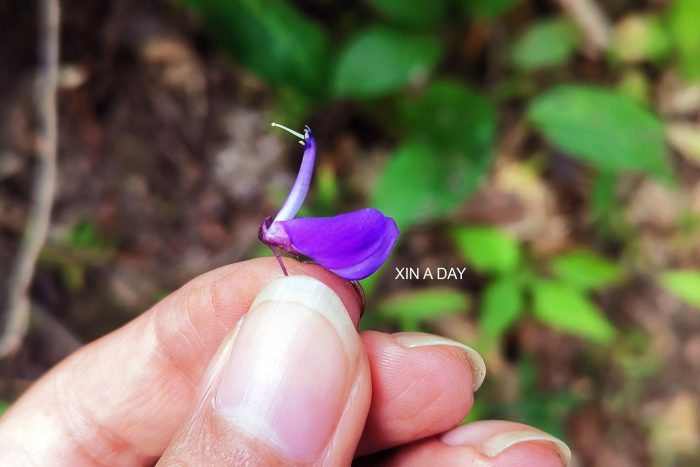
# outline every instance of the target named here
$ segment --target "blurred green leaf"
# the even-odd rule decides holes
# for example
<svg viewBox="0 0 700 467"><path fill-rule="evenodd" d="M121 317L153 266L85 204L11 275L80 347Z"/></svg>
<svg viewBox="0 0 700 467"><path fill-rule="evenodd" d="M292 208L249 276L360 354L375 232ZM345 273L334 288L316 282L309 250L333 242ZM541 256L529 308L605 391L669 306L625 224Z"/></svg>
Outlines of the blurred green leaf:
<svg viewBox="0 0 700 467"><path fill-rule="evenodd" d="M596 221L601 221L608 217L618 205L616 189L617 185L617 180L616 175L604 172L600 172L595 179L589 193L590 199L590 205L591 217Z"/></svg>
<svg viewBox="0 0 700 467"><path fill-rule="evenodd" d="M403 331L416 331L420 329L419 321L431 320L449 314L464 312L469 308L470 302L469 296L458 290L446 288L434 288L398 293L383 300L378 306L378 310L383 316L397 320L400 324Z"/></svg>
<svg viewBox="0 0 700 467"><path fill-rule="evenodd" d="M398 148L387 163L374 192L372 205L395 218L400 228L446 215L473 192L481 181L489 167L496 125L496 113L490 102L462 85L447 81L441 81L433 84L417 97L405 100L401 105L401 116L406 133L413 135L410 140Z"/></svg>
<svg viewBox="0 0 700 467"><path fill-rule="evenodd" d="M550 281L539 281L533 284L533 306L535 315L543 322L556 329L570 333L600 343L607 343L615 336L615 330L611 323L606 319L594 303L581 291L566 284Z"/></svg>
<svg viewBox="0 0 700 467"><path fill-rule="evenodd" d="M409 142L399 147L387 162L373 195L372 206L395 219L400 229L448 214L453 209L472 192L477 184L469 170L470 161L459 154L441 154L433 146L420 142Z"/></svg>
<svg viewBox="0 0 700 467"><path fill-rule="evenodd" d="M322 165L317 166L315 177L315 198L317 207L316 211L321 215L326 216L334 215L334 207L340 195L340 185L336 174L331 165Z"/></svg>
<svg viewBox="0 0 700 467"><path fill-rule="evenodd" d="M523 303L521 286L515 278L508 276L491 281L486 288L481 300L480 324L482 329L489 337L498 337L510 328L521 314Z"/></svg>
<svg viewBox="0 0 700 467"><path fill-rule="evenodd" d="M434 0L430 1L420 0L369 0L370 4L383 16L390 20L402 25L424 27L428 27L438 25L446 17L448 0Z"/></svg>
<svg viewBox="0 0 700 467"><path fill-rule="evenodd" d="M671 4L668 19L668 25L671 36L677 51L681 71L690 79L700 79L700 0L674 0Z"/></svg>
<svg viewBox="0 0 700 467"><path fill-rule="evenodd" d="M660 282L663 287L670 292L685 301L689 304L694 307L700 308L700 270L676 270L663 272L659 277Z"/></svg>
<svg viewBox="0 0 700 467"><path fill-rule="evenodd" d="M436 37L404 33L383 27L374 26L361 32L351 40L341 52L336 67L333 84L334 93L339 96L358 98L371 98L383 95L401 88L412 82L426 79L440 58L441 52L440 42Z"/></svg>
<svg viewBox="0 0 700 467"><path fill-rule="evenodd" d="M105 242L103 240L100 236L94 224L88 220L83 220L75 224L68 239L68 244L74 247L81 248L99 248L103 246Z"/></svg>
<svg viewBox="0 0 700 467"><path fill-rule="evenodd" d="M417 138L422 139L443 150L456 150L467 154L470 159L488 162L492 151L497 123L496 111L492 103L482 95L458 82L447 80L433 82L421 95L402 100L400 117L407 133ZM478 166L485 169L485 165L482 163Z"/></svg>
<svg viewBox="0 0 700 467"><path fill-rule="evenodd" d="M623 19L617 24L611 49L612 55L625 62L658 61L664 58L668 54L670 47L669 38L659 17L654 15L643 14L634 14Z"/></svg>
<svg viewBox="0 0 700 467"><path fill-rule="evenodd" d="M580 36L576 27L567 20L549 20L534 24L515 44L512 53L512 58L515 65L522 70L531 70L556 66L564 64L574 53L578 45Z"/></svg>
<svg viewBox="0 0 700 467"><path fill-rule="evenodd" d="M634 170L648 173L666 181L672 178L663 126L656 116L627 97L610 90L585 86L567 85L558 87L539 96L531 103L527 115L528 119L549 140L572 157L588 162L604 171L619 172Z"/></svg>
<svg viewBox="0 0 700 467"><path fill-rule="evenodd" d="M515 271L519 264L521 256L521 248L516 240L501 230L491 227L479 226L477 227L460 227L452 230L451 235L464 258L478 271L486 273L507 273Z"/></svg>
<svg viewBox="0 0 700 467"><path fill-rule="evenodd" d="M199 12L206 24L208 30L214 37L218 44L231 53L239 63L273 84L281 86L292 86L309 96L319 98L325 96L330 58L328 45L330 42L324 30L301 14L287 2L282 0L270 0L262 2L255 0L183 0Z"/></svg>
<svg viewBox="0 0 700 467"><path fill-rule="evenodd" d="M550 266L554 274L562 281L570 285L584 290L595 289L617 283L623 278L624 272L620 266L588 250L579 249L567 252L553 259Z"/></svg>
<svg viewBox="0 0 700 467"><path fill-rule="evenodd" d="M651 101L650 97L652 92L651 84L645 72L637 69L633 69L624 72L617 84L616 89L623 95L628 97L642 105L649 105Z"/></svg>
<svg viewBox="0 0 700 467"><path fill-rule="evenodd" d="M461 0L465 12L471 16L482 18L492 18L502 15L521 0Z"/></svg>
<svg viewBox="0 0 700 467"><path fill-rule="evenodd" d="M0 400L0 416L1 416L6 412L9 407L10 404L6 401L2 400Z"/></svg>

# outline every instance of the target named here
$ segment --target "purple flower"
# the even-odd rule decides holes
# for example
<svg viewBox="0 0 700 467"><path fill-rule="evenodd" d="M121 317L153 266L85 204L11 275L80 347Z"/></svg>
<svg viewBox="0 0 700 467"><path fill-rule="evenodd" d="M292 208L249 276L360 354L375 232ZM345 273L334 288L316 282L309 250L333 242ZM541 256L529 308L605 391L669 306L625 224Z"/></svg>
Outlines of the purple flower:
<svg viewBox="0 0 700 467"><path fill-rule="evenodd" d="M316 143L307 125L303 135L281 125L274 123L271 125L279 127L303 139L304 153L299 172L293 186L282 207L275 218L268 217L260 224L259 235L260 240L272 249L286 274L284 266L275 248L279 248L289 254L306 256L327 269L348 280L359 280L367 277L376 271L388 257L397 239L399 232L394 220L375 209L369 208L332 217L310 218L294 218L301 207L309 189L314 167L316 151Z"/></svg>

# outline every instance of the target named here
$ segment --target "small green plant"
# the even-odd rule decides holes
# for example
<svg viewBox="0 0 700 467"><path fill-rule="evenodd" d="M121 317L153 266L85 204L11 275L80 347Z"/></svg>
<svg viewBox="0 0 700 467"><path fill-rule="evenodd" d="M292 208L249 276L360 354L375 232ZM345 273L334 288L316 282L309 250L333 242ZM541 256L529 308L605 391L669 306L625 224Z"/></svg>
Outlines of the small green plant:
<svg viewBox="0 0 700 467"><path fill-rule="evenodd" d="M402 332L419 331L423 328L424 324L449 314L465 313L469 309L471 301L468 295L461 291L455 289L440 287L434 287L397 293L386 298L380 302L368 317L376 322L396 322Z"/></svg>
<svg viewBox="0 0 700 467"><path fill-rule="evenodd" d="M480 226L476 227L457 227L451 233L458 249L466 260L474 269L490 278L481 296L479 318L482 331L490 338L497 338L512 326L529 310L535 318L556 329L600 343L608 343L615 336L615 329L590 297L591 292L619 282L624 276L623 270L617 265L587 250L571 250L548 261L539 272L534 264L530 264L523 255L522 246L515 240L497 228Z"/></svg>
<svg viewBox="0 0 700 467"><path fill-rule="evenodd" d="M670 270L661 273L658 278L661 285L669 292L683 300L691 306L700 309L700 271L696 270Z"/></svg>

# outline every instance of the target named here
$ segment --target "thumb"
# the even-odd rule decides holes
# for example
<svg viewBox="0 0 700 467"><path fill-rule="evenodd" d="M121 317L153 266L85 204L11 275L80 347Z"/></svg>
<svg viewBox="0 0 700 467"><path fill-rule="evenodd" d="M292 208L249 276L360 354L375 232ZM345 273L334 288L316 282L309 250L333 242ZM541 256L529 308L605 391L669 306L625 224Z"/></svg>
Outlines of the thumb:
<svg viewBox="0 0 700 467"><path fill-rule="evenodd" d="M369 407L371 387L367 358L354 324L339 297L324 283L307 276L289 276L269 282L259 293L247 314L242 318L237 327L224 341L205 374L193 416L166 450L157 465L349 465L362 432Z"/></svg>

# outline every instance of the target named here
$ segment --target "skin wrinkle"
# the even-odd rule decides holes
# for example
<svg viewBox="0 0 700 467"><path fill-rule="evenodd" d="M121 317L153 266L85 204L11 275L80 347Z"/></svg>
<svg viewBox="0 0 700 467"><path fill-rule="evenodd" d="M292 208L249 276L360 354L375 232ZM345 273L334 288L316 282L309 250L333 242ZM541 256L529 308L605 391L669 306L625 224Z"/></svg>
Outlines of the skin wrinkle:
<svg viewBox="0 0 700 467"><path fill-rule="evenodd" d="M218 284L219 278L225 278L238 272L238 267L222 267L195 279L184 285L180 291L185 297L185 313L187 320L186 325L190 328L190 332L185 331L179 321L173 329L167 326L168 319L172 319L173 311L171 307L162 302L156 305L154 320L154 332L156 343L156 347L165 359L182 374L187 375L187 379L196 386L199 384L199 379L204 372L209 359L213 356L216 350L227 333L231 330L224 325L220 319L221 315L213 305L211 298L207 298L207 303L216 318L217 323L224 332L220 341L209 350L200 328L195 322L191 305L192 300L199 294L206 292L207 297L211 297L213 285ZM172 355L172 343L177 343L177 348L182 349L183 339L195 354L204 354L209 358L199 359L206 364L201 368L193 370L182 366L178 359ZM178 336L167 335L167 331L176 332ZM194 342L189 336L196 336L198 342ZM229 274L224 274L224 269L230 269ZM214 274L220 277L212 280ZM205 311L202 315L209 316Z"/></svg>
<svg viewBox="0 0 700 467"><path fill-rule="evenodd" d="M432 407L436 405L447 397L447 392L441 392L431 398L430 402L426 404L421 404L419 410L415 416L415 420L432 420L436 419L433 413L432 417L430 414ZM423 422L415 423L413 425L421 425L428 426L431 424ZM423 432L424 435L430 434L434 430L430 429Z"/></svg>
<svg viewBox="0 0 700 467"><path fill-rule="evenodd" d="M185 304L185 313L186 323L182 326L178 326L178 330L181 335L182 341L186 342L189 347L193 349L202 349L206 351L207 347L206 343L206 339L202 337L202 333L200 329L197 325L193 316L192 303L196 296L202 293L202 286L196 288L192 288L186 295ZM207 286L207 296L211 295L211 284ZM182 328L186 326L190 328L192 332L190 333L187 332ZM195 373L199 372L194 369L193 370L191 370ZM208 303L211 301L208 298ZM193 379L195 379L193 374Z"/></svg>
<svg viewBox="0 0 700 467"><path fill-rule="evenodd" d="M430 413L433 407L449 395L443 391L433 395L426 404L420 404L415 411L407 411L405 410L398 412L401 416L394 419L392 424L397 431L406 431L407 429L413 433L417 433L419 438L433 434L433 429L431 424L422 422L416 423L416 420L432 420L437 418ZM392 404L419 383L425 383L426 379L412 382L398 397L392 399ZM431 426L421 433L416 432L410 429L415 425ZM400 401L397 405L401 406Z"/></svg>
<svg viewBox="0 0 700 467"><path fill-rule="evenodd" d="M183 367L179 359L175 358L171 349L174 341L180 347L182 343L180 339L167 334L166 330L172 332L167 326L166 318L172 318L172 310L174 304L162 302L156 305L156 312L152 322L155 341L154 356L154 364L159 368L158 373L165 375L171 380L168 384L172 384L173 372L179 375L178 379L185 384L189 395L182 400L193 401L202 375L205 370L203 367L201 374L196 375L188 368ZM231 331L221 322L221 317L227 314L232 314L230 309L223 310L220 306L216 306L211 298L216 287L231 277L241 273L241 266L237 264L233 266L225 266L197 278L185 284L180 292L186 297L186 308L190 308L191 296L204 292L209 297L207 301L222 328ZM196 335L201 335L200 330L195 324L188 309L187 313L187 322ZM178 324L175 328L178 335L186 337L189 333L182 331L182 325ZM247 268L257 279L262 276L255 268ZM214 354L217 347L213 347L211 356L203 360L208 361ZM200 351L205 351L203 346L199 346ZM190 412L190 406L185 413ZM156 379L165 379L163 376ZM239 315L236 320L240 319ZM203 315L210 316L205 313Z"/></svg>
<svg viewBox="0 0 700 467"><path fill-rule="evenodd" d="M429 399L419 407L401 402L417 390L433 387L432 381L425 378L418 378L410 381L407 386L403 386L404 381L400 380L395 381L391 379L383 382L385 388L385 394L393 396L388 402L383 404L386 411L393 415L388 419L390 423L383 429L393 433L392 440L404 441L401 434L408 432L414 434L413 426L418 425L434 427L438 426L448 429L464 417L455 418L454 413L436 410L443 401L449 400L454 396L454 392L447 391L433 392L428 395ZM466 368L456 373L462 374L471 371L463 351L455 348L435 348L432 361L438 364L442 364L443 360L453 366L466 364ZM407 350L392 348L379 357L380 369L379 374L391 374L392 369L408 356ZM460 377L456 376L450 379L446 387L453 388L462 388L468 391L472 388L466 386ZM417 436L422 437L434 434L434 428L427 428ZM460 410L465 416L468 411L468 404L459 405ZM419 419L433 423L414 423ZM455 352L459 352L459 360L455 362ZM395 407L401 407L403 410L396 410Z"/></svg>
<svg viewBox="0 0 700 467"><path fill-rule="evenodd" d="M72 447L71 454L91 465L102 467L108 467L115 464L104 460L105 453L115 453L119 457L126 457L131 452L134 466L139 459L138 466L150 458L138 452L134 445L119 436L112 430L102 425L89 415L89 411L85 409L77 398L70 383L72 379L67 376L55 379L54 390L49 392L55 398L51 407L55 407L58 412L61 430L69 441L68 445ZM94 442L99 442L100 448L96 450ZM84 436L85 431L89 434Z"/></svg>
<svg viewBox="0 0 700 467"><path fill-rule="evenodd" d="M448 396L449 394L443 391L434 396L429 403L420 405L421 410L416 414L416 418L419 419L425 414L430 413L430 409ZM456 387L458 383L454 377L451 377L449 381L447 382L446 387ZM466 364L470 371L472 372L469 360L461 350L458 350L459 354L463 357ZM464 418L467 414L468 410L465 411L460 418ZM453 352L458 349L445 349L445 350ZM436 417L425 417L428 419L436 420ZM444 418L446 414L442 414L442 418ZM428 423L423 425L429 425Z"/></svg>
<svg viewBox="0 0 700 467"><path fill-rule="evenodd" d="M218 324L222 329L226 329L226 326L222 319L223 314L219 312L219 310L217 306L216 299L219 284L227 275L222 272L220 276L212 282L209 288L209 303L214 316ZM233 275L233 272L229 273Z"/></svg>
<svg viewBox="0 0 700 467"><path fill-rule="evenodd" d="M162 330L158 323L159 320L154 320L154 328L153 333L155 341L154 351L152 356L154 365L158 368L158 374L171 376L173 372L184 382L189 394L195 394L199 383L198 379L192 373L182 366L178 359L174 358L172 354L167 350L169 346L162 335ZM159 376L157 379L161 379Z"/></svg>
<svg viewBox="0 0 700 467"><path fill-rule="evenodd" d="M404 387L400 392L393 397L391 399L387 405L389 406L393 406L397 405L401 406L401 399L403 399L406 394L411 392L418 384L425 381L424 377L420 379L411 381L409 385ZM413 420L413 414L408 414L404 411L400 411L402 416L400 420L403 422L407 420Z"/></svg>

